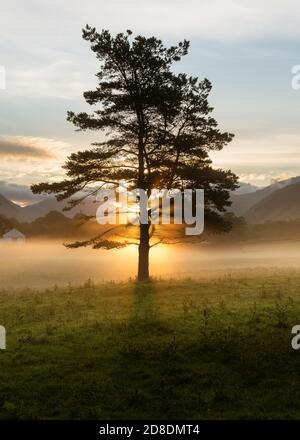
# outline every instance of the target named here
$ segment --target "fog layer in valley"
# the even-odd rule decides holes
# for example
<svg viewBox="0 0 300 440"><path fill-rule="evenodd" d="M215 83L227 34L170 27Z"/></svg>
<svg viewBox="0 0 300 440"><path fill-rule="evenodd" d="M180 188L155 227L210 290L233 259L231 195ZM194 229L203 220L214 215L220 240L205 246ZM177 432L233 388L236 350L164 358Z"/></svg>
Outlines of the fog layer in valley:
<svg viewBox="0 0 300 440"><path fill-rule="evenodd" d="M137 246L132 246L122 250L103 251L86 248L76 249L66 249L60 242L30 242L25 243L0 243L0 288L34 288L51 287L55 285L66 285L71 282L73 285L84 284L89 277L96 283L112 280L119 281L135 277L137 264ZM300 268L300 242L290 243L292 242L279 244L250 244L239 246L229 246L220 248L205 246L201 247L197 246L192 247L178 246L173 245L156 247L151 250L151 272L154 277L176 278L181 277L187 277L200 278L231 273L239 270L263 268Z"/></svg>

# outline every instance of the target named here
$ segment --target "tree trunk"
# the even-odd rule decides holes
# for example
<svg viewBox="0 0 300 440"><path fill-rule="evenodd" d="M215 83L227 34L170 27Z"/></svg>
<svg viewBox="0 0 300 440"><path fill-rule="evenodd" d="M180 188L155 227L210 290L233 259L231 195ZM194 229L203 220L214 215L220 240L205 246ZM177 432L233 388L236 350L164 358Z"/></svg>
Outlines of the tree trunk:
<svg viewBox="0 0 300 440"><path fill-rule="evenodd" d="M149 281L149 252L150 248L149 243L149 224L140 224L140 236L139 249L138 272L138 281L142 281L145 282Z"/></svg>

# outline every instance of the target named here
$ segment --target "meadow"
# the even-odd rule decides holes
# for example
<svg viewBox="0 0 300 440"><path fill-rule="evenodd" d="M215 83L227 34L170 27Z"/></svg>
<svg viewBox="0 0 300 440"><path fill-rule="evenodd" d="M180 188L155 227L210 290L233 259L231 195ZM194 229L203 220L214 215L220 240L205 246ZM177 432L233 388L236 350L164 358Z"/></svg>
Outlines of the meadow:
<svg viewBox="0 0 300 440"><path fill-rule="evenodd" d="M265 269L261 270L253 269L201 280L186 279L174 280L157 279L148 284L137 284L133 281L109 282L96 285L90 279L81 285L55 286L40 290L25 288L20 289L4 288L0 291L0 323L7 329L7 350L0 352L0 419L218 419L297 419L300 413L300 352L291 349L291 327L300 323L300 271L296 269Z"/></svg>

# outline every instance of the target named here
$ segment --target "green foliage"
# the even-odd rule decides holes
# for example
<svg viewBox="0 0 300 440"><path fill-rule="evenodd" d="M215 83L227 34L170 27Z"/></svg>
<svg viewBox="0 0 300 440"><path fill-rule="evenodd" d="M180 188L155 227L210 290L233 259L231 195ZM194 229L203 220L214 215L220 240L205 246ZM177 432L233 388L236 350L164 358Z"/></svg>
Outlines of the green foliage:
<svg viewBox="0 0 300 440"><path fill-rule="evenodd" d="M13 219L9 219L5 217L6 216L0 214L0 237L11 229L15 227L17 223L17 221Z"/></svg>

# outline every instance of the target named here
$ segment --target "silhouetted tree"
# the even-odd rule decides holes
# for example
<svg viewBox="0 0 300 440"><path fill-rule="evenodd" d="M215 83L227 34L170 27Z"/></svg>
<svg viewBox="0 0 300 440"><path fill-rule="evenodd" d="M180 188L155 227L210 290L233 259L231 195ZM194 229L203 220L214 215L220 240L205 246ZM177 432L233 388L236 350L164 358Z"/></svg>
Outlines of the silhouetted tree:
<svg viewBox="0 0 300 440"><path fill-rule="evenodd" d="M0 214L0 237L11 229L15 228L18 223L15 219L9 219L3 215Z"/></svg>
<svg viewBox="0 0 300 440"><path fill-rule="evenodd" d="M229 205L229 191L236 187L236 176L229 170L213 169L208 154L212 150L221 150L234 136L229 133L222 133L217 127L217 122L211 116L212 109L208 103L208 96L212 86L206 78L202 81L184 74L174 74L170 67L188 52L189 43L185 40L176 46L166 48L159 39L140 36L133 38L131 30L113 37L107 29L99 33L93 28L87 26L83 31L83 38L89 42L92 50L101 64L97 75L98 84L95 90L84 92L84 98L88 104L96 107L92 114L68 112L68 120L81 130L93 130L103 132L108 139L92 144L92 149L71 154L65 165L67 179L57 183L42 183L31 187L34 193L55 193L58 200L67 199L79 191L85 190L87 195L93 193L96 187L118 186L120 180L125 180L132 187L144 189L149 196L153 188L171 188L186 189L203 188L205 192L205 221L217 229L228 228L228 223L222 220L221 212ZM139 224L139 249L138 280L144 281L149 279L149 255L151 232L151 217L148 224ZM128 243L109 239L109 230L90 240L73 244L72 247L91 245L95 248L120 248ZM71 207L82 199L70 201Z"/></svg>

